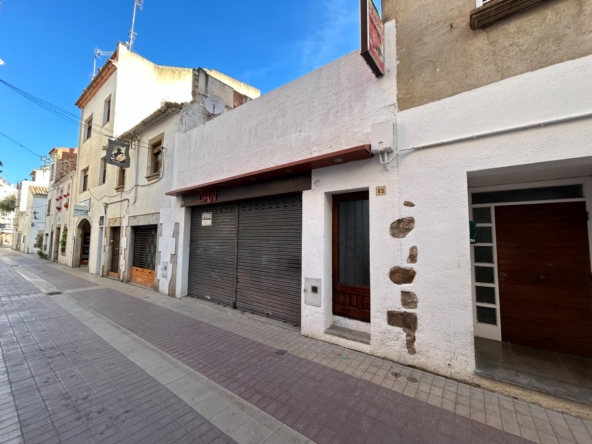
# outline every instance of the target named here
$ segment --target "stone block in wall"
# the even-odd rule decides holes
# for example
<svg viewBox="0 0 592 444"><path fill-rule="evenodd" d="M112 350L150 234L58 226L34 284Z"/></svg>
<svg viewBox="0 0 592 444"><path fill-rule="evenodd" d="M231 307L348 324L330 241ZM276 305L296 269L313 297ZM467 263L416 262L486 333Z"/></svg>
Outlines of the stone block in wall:
<svg viewBox="0 0 592 444"><path fill-rule="evenodd" d="M405 268L397 266L390 269L389 277L392 282L398 285L411 284L414 280L416 275L416 271L411 268Z"/></svg>
<svg viewBox="0 0 592 444"><path fill-rule="evenodd" d="M405 238L415 227L415 219L412 217L408 217L399 219L391 224L390 229L390 233L392 237L397 238Z"/></svg>
<svg viewBox="0 0 592 444"><path fill-rule="evenodd" d="M418 304L418 300L417 296L414 292L406 291L402 291L401 294L401 301L403 308L408 309L417 309Z"/></svg>
<svg viewBox="0 0 592 444"><path fill-rule="evenodd" d="M416 246L412 246L409 251L409 255L407 261L407 263L413 264L417 263L418 254L418 250Z"/></svg>
<svg viewBox="0 0 592 444"><path fill-rule="evenodd" d="M406 334L406 346L409 354L414 355L416 352L415 346L416 338L415 334L418 324L417 314L403 311L387 311L387 322L389 326L401 328Z"/></svg>

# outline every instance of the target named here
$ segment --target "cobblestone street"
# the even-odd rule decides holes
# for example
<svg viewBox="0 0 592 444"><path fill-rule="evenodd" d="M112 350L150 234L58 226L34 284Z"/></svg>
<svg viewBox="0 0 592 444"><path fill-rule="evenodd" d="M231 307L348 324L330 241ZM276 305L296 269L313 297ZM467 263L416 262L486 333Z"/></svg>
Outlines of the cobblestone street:
<svg viewBox="0 0 592 444"><path fill-rule="evenodd" d="M226 312L208 304L176 300L139 288L98 277L0 248L0 344L2 355L0 363L0 443L231 443L500 443L592 443L592 422L547 409L302 336L293 331Z"/></svg>

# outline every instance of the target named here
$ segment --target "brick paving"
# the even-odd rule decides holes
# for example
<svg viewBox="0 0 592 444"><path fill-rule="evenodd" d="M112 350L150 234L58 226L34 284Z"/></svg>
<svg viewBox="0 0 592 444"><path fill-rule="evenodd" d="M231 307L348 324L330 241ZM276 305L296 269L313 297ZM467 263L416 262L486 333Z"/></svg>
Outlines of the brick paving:
<svg viewBox="0 0 592 444"><path fill-rule="evenodd" d="M514 443L530 442L520 437L364 380L290 354L280 355L277 350L255 341L114 290L104 289L71 294L75 299L113 321L309 438L320 444L327 443Z"/></svg>
<svg viewBox="0 0 592 444"><path fill-rule="evenodd" d="M233 443L231 439L170 391L64 310L48 296L40 295L35 287L15 272L15 268L0 263L0 428L0 442L5 444L28 443L156 443Z"/></svg>
<svg viewBox="0 0 592 444"><path fill-rule="evenodd" d="M111 320L311 439L319 443L389 442L498 443L528 442L592 444L592 422L546 409L377 358L312 339L197 304L189 304L130 286L88 275L78 270L66 269L22 255L11 255L11 259L25 266L36 265L30 269L61 289L71 289L69 296ZM277 355L278 347L289 351L286 355ZM109 288L95 289L99 284Z"/></svg>

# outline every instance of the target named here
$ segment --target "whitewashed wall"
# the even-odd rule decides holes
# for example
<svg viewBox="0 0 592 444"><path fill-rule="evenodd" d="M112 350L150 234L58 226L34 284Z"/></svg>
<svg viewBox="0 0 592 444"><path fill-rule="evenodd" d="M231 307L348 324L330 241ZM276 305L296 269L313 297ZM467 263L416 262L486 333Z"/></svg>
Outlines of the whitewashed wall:
<svg viewBox="0 0 592 444"><path fill-rule="evenodd" d="M415 244L419 250L416 280L409 288L417 294L419 301L417 312L419 321L415 356L404 355L404 362L464 379L473 379L474 361L471 267L468 223L469 217L467 176L483 170L579 158L579 164L591 163L592 118L588 117L564 123L523 130L420 150L402 152L399 158L400 199L413 201L416 207L404 209L402 216L413 215L416 219L416 228L401 243L402 252ZM587 57L532 72L430 104L398 113L399 149L403 150L432 143L592 112L592 57ZM533 171L523 181L532 180L537 176ZM386 356L395 356L389 351Z"/></svg>

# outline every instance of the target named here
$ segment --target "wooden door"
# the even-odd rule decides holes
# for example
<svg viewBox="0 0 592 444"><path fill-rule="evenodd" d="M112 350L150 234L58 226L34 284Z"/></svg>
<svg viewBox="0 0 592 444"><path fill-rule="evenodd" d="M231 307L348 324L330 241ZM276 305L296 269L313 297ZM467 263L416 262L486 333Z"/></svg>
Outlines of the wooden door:
<svg viewBox="0 0 592 444"><path fill-rule="evenodd" d="M91 236L90 227L87 223L82 229L81 238L81 242L80 265L85 266L89 264L90 246L90 238Z"/></svg>
<svg viewBox="0 0 592 444"><path fill-rule="evenodd" d="M120 227L112 227L111 230L111 258L110 275L114 277L118 277L119 273L119 268L120 246Z"/></svg>
<svg viewBox="0 0 592 444"><path fill-rule="evenodd" d="M370 266L369 243L369 201L368 192L359 192L337 195L333 195L333 314L368 322L370 321Z"/></svg>
<svg viewBox="0 0 592 444"><path fill-rule="evenodd" d="M590 256L585 202L558 203L508 206L500 206L495 208L502 341L541 349L592 357L592 298Z"/></svg>

